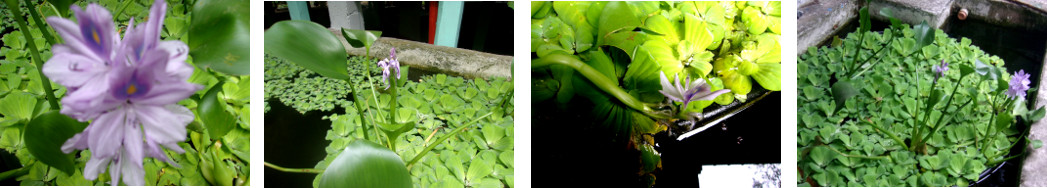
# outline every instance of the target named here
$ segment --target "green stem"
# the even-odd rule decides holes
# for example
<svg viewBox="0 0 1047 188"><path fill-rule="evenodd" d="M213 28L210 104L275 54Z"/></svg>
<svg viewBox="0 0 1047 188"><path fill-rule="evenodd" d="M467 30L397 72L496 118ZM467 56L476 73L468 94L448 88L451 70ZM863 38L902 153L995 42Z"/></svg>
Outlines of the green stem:
<svg viewBox="0 0 1047 188"><path fill-rule="evenodd" d="M536 60L532 60L531 68L543 67L553 65L562 65L570 67L577 71L590 80L595 85L612 96L613 96L626 105L633 109L643 113L648 116L658 119L669 119L671 115L655 113L657 112L647 104L635 98L623 89L615 84L612 79L608 78L598 71L575 57L562 54L551 54Z"/></svg>
<svg viewBox="0 0 1047 188"><path fill-rule="evenodd" d="M34 5L32 9L31 7L29 10L30 15L33 19L35 23L33 24L39 29L40 29L42 34L44 38L48 43L48 44L52 46L56 43L55 40L47 26L43 22L40 18L40 14L36 12L39 10L37 10ZM31 1L29 0L23 0L23 2L27 5L33 5Z"/></svg>
<svg viewBox="0 0 1047 188"><path fill-rule="evenodd" d="M922 145L922 141L919 139L923 138L917 135L921 135L922 122L916 121L920 118L917 116L919 107L917 107L913 110L918 110L915 112L910 112L912 117L914 118L914 122L913 127L911 131L911 135L910 148L914 151L919 148L918 146ZM919 98L920 84L919 80L921 71L916 71L916 75L914 79L913 79L916 84L916 98ZM917 106L919 106L921 101L916 99Z"/></svg>
<svg viewBox="0 0 1047 188"><path fill-rule="evenodd" d="M944 118L947 114L948 113L943 113L934 124L933 130L929 132L926 136L922 136L923 138L920 140L924 140L928 139L935 133L945 126L945 124L943 124ZM951 104L956 94L956 91L960 85L959 83L963 81L961 77L952 91L949 98L944 106L943 112L946 112ZM964 105L956 109L956 110L960 110L962 108L966 106ZM930 116L930 113L927 113L926 116ZM913 135L916 136L920 136L922 135Z"/></svg>
<svg viewBox="0 0 1047 188"><path fill-rule="evenodd" d="M389 78L389 83L390 85L388 91L389 89L390 97L389 105L390 115L388 121L390 123L396 123L395 119L397 114L398 114L398 102L397 104L398 96L398 91L397 93L399 83L398 82L399 78L398 80L394 75L390 75Z"/></svg>
<svg viewBox="0 0 1047 188"><path fill-rule="evenodd" d="M285 172L296 173L305 173L318 174L323 172L325 171L320 169L302 168L287 168L278 166L267 162L263 162L266 167L273 168L273 169Z"/></svg>
<svg viewBox="0 0 1047 188"><path fill-rule="evenodd" d="M15 0L6 0L6 3L12 12L19 27L24 37L28 40L27 45L30 49L34 61L37 67L40 79L40 82L43 87L46 98L51 106L51 108L58 109L60 106L57 99L54 94L54 90L51 85L51 82L42 71L42 68L44 63L41 58L38 50L32 36L30 34L25 17L24 19L19 8L19 3ZM32 5L27 5L31 9Z"/></svg>
<svg viewBox="0 0 1047 188"><path fill-rule="evenodd" d="M902 139L891 132L883 129L877 125L870 122L866 122L868 123L875 129L886 134L905 149L905 150L909 150L909 148Z"/></svg>
<svg viewBox="0 0 1047 188"><path fill-rule="evenodd" d="M823 145L820 147L824 147L828 148L833 151L842 156L854 158L873 159L888 159L888 156L873 156L857 155L853 155L844 153L833 148L828 145Z"/></svg>
<svg viewBox="0 0 1047 188"><path fill-rule="evenodd" d="M895 36L892 34L891 38L886 45L877 50L872 56L863 61L862 60L862 65L863 65L869 62L872 58L876 58L880 52L889 47L890 47L891 43L893 43ZM852 79L856 78L865 72L869 70L869 69L874 66L870 66L867 68L862 68L861 72L853 73ZM854 70L848 71L851 72L857 71L857 68L859 68L862 66L856 66ZM880 61L873 61L871 62L877 63Z"/></svg>
<svg viewBox="0 0 1047 188"><path fill-rule="evenodd" d="M0 180L8 180L6 179L22 176L26 174L28 174L31 169L31 168L22 167L0 173Z"/></svg>
<svg viewBox="0 0 1047 188"><path fill-rule="evenodd" d="M119 19L119 18L123 13L126 8L131 4L129 3L135 2L132 0L126 0L122 6L118 9L117 13L113 15L114 20L115 19Z"/></svg>
<svg viewBox="0 0 1047 188"><path fill-rule="evenodd" d="M868 31L862 31L861 27L857 30L860 31L859 34L859 42L855 45L857 46L855 49L854 56L850 64L851 65L855 67L851 69L856 69L860 67L860 65L856 64L858 59L860 59L860 50L862 49L862 45L864 41L864 34ZM854 74L852 70L847 73Z"/></svg>
<svg viewBox="0 0 1047 188"><path fill-rule="evenodd" d="M350 93L349 91L350 98L353 102L356 109L359 114L363 115L364 111L363 105L361 100L360 100L356 97L356 93L357 89L353 86L351 80L347 79L346 82L349 83ZM366 131L366 130L369 126L365 119L363 126L365 130L364 132L364 136L366 140L371 140L371 136ZM369 124L373 127L373 122Z"/></svg>
<svg viewBox="0 0 1047 188"><path fill-rule="evenodd" d="M489 111L488 113L460 126L457 128L440 137L435 141L430 144L420 152L412 159L406 164L409 170L413 163L417 162L419 160L438 145L444 141L456 135L461 131L466 128L478 121L494 113Z"/></svg>
<svg viewBox="0 0 1047 188"><path fill-rule="evenodd" d="M987 129L986 137L982 145L983 148L981 150L984 156L988 159L989 155L985 152L988 152L988 144L990 144L994 141L996 133L1000 131L995 129L995 124L996 116L998 109L997 105L996 100L1000 98L1001 91L997 91L993 98L989 99L991 107L991 117L986 129ZM991 129L992 131L987 131Z"/></svg>

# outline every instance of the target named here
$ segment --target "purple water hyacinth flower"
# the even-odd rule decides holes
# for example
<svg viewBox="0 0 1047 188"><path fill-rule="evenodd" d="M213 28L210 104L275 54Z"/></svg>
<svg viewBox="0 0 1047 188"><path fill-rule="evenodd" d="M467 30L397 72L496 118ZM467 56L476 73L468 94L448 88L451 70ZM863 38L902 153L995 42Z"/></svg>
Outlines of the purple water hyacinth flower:
<svg viewBox="0 0 1047 188"><path fill-rule="evenodd" d="M390 53L390 57L379 61L377 64L382 70L383 80L382 78L383 83L388 85L383 89L388 89L390 85L388 83L390 72L390 68L392 68L396 75L398 79L401 77L400 72L400 66L398 60L396 56L395 48L391 48Z"/></svg>
<svg viewBox="0 0 1047 188"><path fill-rule="evenodd" d="M731 91L728 89L723 89L715 91L711 91L711 86L707 85L704 80L700 79L694 81L690 81L689 77L684 79L682 83L678 77L679 76L674 75L675 84L670 82L664 72L660 75L662 88L661 93L672 101L682 102L681 108L686 108L690 101L713 100L718 96Z"/></svg>
<svg viewBox="0 0 1047 188"><path fill-rule="evenodd" d="M935 84L936 82L939 78L944 77L946 71L948 71L949 67L948 68L949 63L948 63L943 60L942 59L941 64L932 66L932 70L935 74L934 75L934 80Z"/></svg>
<svg viewBox="0 0 1047 188"><path fill-rule="evenodd" d="M192 74L193 68L186 63L188 47L180 41L159 41L159 35L167 4L161 0L156 0L150 10L149 20L135 27L132 20L122 40L117 35L113 35L114 45L108 48L110 56L99 61L84 61L81 51L58 48L77 48L75 32L58 32L66 40L66 44L56 45L55 56L44 65L45 75L53 79L57 78L70 80L57 83L76 90L62 99L63 106L62 113L83 121L93 120L84 131L67 140L62 147L63 152L69 153L81 149L91 149L91 157L83 172L85 179L95 180L100 173L104 173L108 164L113 186L120 181L127 185L144 185L144 171L142 162L145 157L151 157L177 165L164 154L162 148L181 153L185 151L176 143L186 140L186 127L195 117L188 108L176 104L204 87L186 81ZM48 19L57 30L88 30L93 27L68 28L68 20L53 17ZM91 75L77 69L80 64L93 63ZM111 18L105 10L91 3L88 7L88 12L99 9L103 17ZM87 80L78 86L77 79ZM87 20L77 14L78 20ZM74 11L79 9L74 5Z"/></svg>
<svg viewBox="0 0 1047 188"><path fill-rule="evenodd" d="M1029 79L1030 75L1024 72L1024 70L1020 70L1014 74L1010 80L1008 90L1004 92L1009 98L1014 99L1024 99L1026 95L1026 91L1030 88L1029 85L1031 82Z"/></svg>
<svg viewBox="0 0 1047 188"><path fill-rule="evenodd" d="M83 10L75 5L70 7L78 21L76 22L58 17L50 17L46 20L64 40L64 44L56 44L52 49L54 56L46 62L42 69L45 74L56 83L66 86L68 91L62 102L64 106L68 106L72 103L98 105L104 93L108 86L106 78L118 47L119 37L115 29L115 25L108 10L96 4L90 4ZM78 113L76 109L63 108L61 112L81 121L95 118L98 114L88 114Z"/></svg>

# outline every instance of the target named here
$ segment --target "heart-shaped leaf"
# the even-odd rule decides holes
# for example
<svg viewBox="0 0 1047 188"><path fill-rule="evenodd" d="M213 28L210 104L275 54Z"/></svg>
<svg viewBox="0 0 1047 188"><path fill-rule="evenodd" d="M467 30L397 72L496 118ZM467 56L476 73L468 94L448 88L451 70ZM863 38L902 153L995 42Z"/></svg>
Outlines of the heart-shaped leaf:
<svg viewBox="0 0 1047 188"><path fill-rule="evenodd" d="M373 43L375 41L381 36L382 32L380 31L363 30L353 29L348 29L342 28L341 30L343 35L350 45L355 48L367 47L369 48Z"/></svg>
<svg viewBox="0 0 1047 188"><path fill-rule="evenodd" d="M925 21L920 24L913 27L913 30L915 34L916 44L912 49L921 49L925 46L930 45L934 41L936 30L929 26L926 21Z"/></svg>
<svg viewBox="0 0 1047 188"><path fill-rule="evenodd" d="M408 188L413 187L411 177L404 163L398 155L386 148L372 142L365 140L355 140L346 147L330 164L325 170L319 184L323 188L344 188L348 187L361 188Z"/></svg>
<svg viewBox="0 0 1047 188"><path fill-rule="evenodd" d="M307 69L327 77L340 80L345 80L349 78L346 61L347 56L344 47L334 35L322 26L313 22L293 20L278 22L270 27L265 33L265 51L271 55L283 58Z"/></svg>
<svg viewBox="0 0 1047 188"><path fill-rule="evenodd" d="M51 111L40 115L27 124L24 137L26 147L35 158L50 166L60 170L68 175L73 174L76 167L74 163L72 155L62 152L61 147L67 140L86 128L87 123L83 123L69 117L61 114L57 111Z"/></svg>
<svg viewBox="0 0 1047 188"><path fill-rule="evenodd" d="M843 107L846 100L855 96L859 94L859 90L853 86L850 80L842 79L834 83L831 89L833 97L836 103L836 111Z"/></svg>
<svg viewBox="0 0 1047 188"><path fill-rule="evenodd" d="M230 1L204 0L195 3L188 33L189 39L190 54L193 58L194 64L202 68L209 67L222 73L234 75L248 75L250 71L250 33L249 29L250 13L248 1Z"/></svg>

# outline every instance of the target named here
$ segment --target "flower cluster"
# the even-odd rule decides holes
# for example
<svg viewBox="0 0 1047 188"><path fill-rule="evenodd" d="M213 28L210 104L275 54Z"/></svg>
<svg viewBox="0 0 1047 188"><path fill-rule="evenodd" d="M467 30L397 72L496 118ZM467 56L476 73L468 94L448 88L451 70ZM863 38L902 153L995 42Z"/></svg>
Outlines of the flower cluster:
<svg viewBox="0 0 1047 188"><path fill-rule="evenodd" d="M388 85L384 88L388 90L390 84L388 83L390 72L390 67L394 70L396 74L396 78L401 78L400 71L400 67L398 59L396 56L395 48L391 48L390 53L390 57L380 60L377 64L382 70L383 78L382 82Z"/></svg>
<svg viewBox="0 0 1047 188"><path fill-rule="evenodd" d="M62 147L63 152L70 153L75 150L91 149L91 156L83 172L85 178L92 180L105 171L107 166L114 186L120 181L127 185L144 185L143 158L150 157L177 165L166 156L161 147L180 153L185 152L177 143L186 140L186 125L194 120L194 115L186 107L175 104L203 88L186 81L193 73L193 67L186 63L188 46L180 41L159 41L167 4L161 0L156 0L151 7L148 19L144 24L135 25L132 18L122 39L115 29L115 25L108 10L96 4L87 5L83 10L75 5L71 6L77 21L50 16L47 21L64 40L63 44L54 45L54 55L43 67L43 73L57 83L67 87L68 93L62 100L62 113L81 121L90 121L88 127L65 142Z"/></svg>
<svg viewBox="0 0 1047 188"><path fill-rule="evenodd" d="M1012 99L1024 99L1026 95L1026 91L1030 88L1029 85L1031 83L1029 79L1030 75L1024 72L1024 70L1020 70L1014 74L1010 80L1008 90L1004 92L1008 97Z"/></svg>
<svg viewBox="0 0 1047 188"><path fill-rule="evenodd" d="M715 91L711 91L711 86L707 85L704 80L700 79L694 81L690 81L689 76L682 81L675 74L674 76L675 84L670 82L664 72L660 75L662 90L658 91L671 100L682 103L681 108L686 108L690 101L713 100L719 95L732 91L728 89L723 89Z"/></svg>
<svg viewBox="0 0 1047 188"><path fill-rule="evenodd" d="M932 66L932 70L935 74L934 75L934 79L933 79L935 83L939 78L944 77L946 71L948 71L949 67L948 68L949 63L948 63L943 60L942 60L940 64Z"/></svg>

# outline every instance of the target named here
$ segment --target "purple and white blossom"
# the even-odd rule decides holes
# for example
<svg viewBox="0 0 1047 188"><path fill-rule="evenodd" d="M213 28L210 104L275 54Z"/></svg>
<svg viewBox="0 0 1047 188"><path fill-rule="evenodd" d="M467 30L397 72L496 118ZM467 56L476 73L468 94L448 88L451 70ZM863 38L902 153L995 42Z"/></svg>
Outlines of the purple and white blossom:
<svg viewBox="0 0 1047 188"><path fill-rule="evenodd" d="M112 17L105 9L95 4L88 5L85 13L75 5L71 6L78 20L78 25L69 20L51 16L48 21L66 42L54 47L54 56L43 66L44 74L70 90L62 100L63 108L61 112L82 121L92 121L85 130L66 141L62 147L63 152L69 153L81 149L91 149L91 157L83 172L85 178L93 180L108 167L113 186L120 181L127 185L144 185L143 157L151 157L177 165L167 157L161 148L180 153L185 152L177 143L186 140L186 125L194 120L194 116L190 110L175 103L187 98L203 87L186 81L192 74L194 68L185 62L189 48L180 41L160 41L159 35L167 5L163 0L156 0L151 8L148 20L144 24L134 25L133 18L122 40L115 32Z"/></svg>
<svg viewBox="0 0 1047 188"><path fill-rule="evenodd" d="M689 77L685 78L682 83L678 77L679 76L674 75L675 84L670 82L664 72L660 75L662 90L658 91L671 100L682 103L681 108L686 108L690 101L713 100L718 96L731 91L728 89L724 89L712 91L710 86L706 84L704 80L700 79L694 81L690 81Z"/></svg>
<svg viewBox="0 0 1047 188"><path fill-rule="evenodd" d="M941 64L932 66L932 70L935 74L934 75L934 79L933 79L935 83L939 78L944 77L946 71L948 71L949 67L948 68L949 63L948 63L943 60L942 59Z"/></svg>
<svg viewBox="0 0 1047 188"><path fill-rule="evenodd" d="M1026 95L1026 91L1030 88L1029 85L1031 82L1029 79L1030 75L1024 72L1024 70L1020 70L1014 74L1011 78L1007 91L1005 91L1005 95L1012 99L1024 99Z"/></svg>
<svg viewBox="0 0 1047 188"><path fill-rule="evenodd" d="M380 60L377 64L382 70L383 80L382 78L383 83L388 84L384 89L388 89L390 84L388 82L390 74L390 67L394 70L397 78L399 79L401 77L400 72L400 67L396 53L395 48L391 48L390 53L390 57Z"/></svg>

